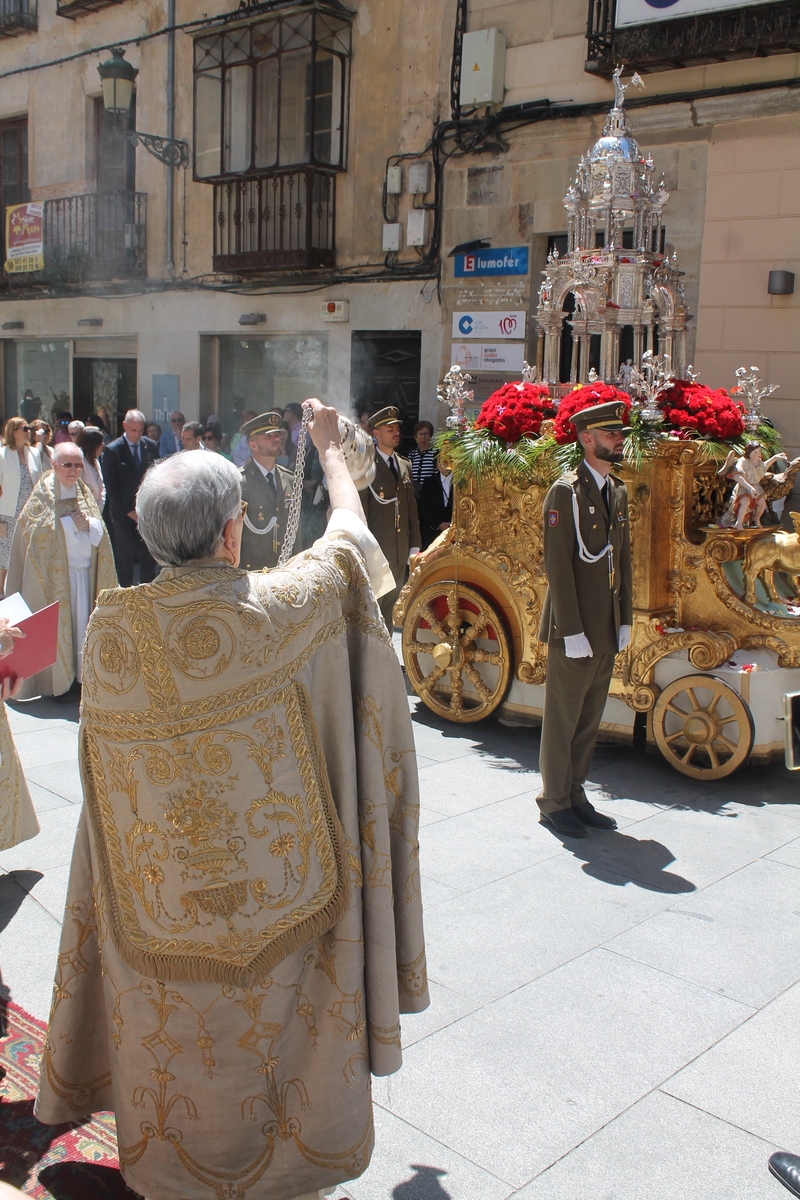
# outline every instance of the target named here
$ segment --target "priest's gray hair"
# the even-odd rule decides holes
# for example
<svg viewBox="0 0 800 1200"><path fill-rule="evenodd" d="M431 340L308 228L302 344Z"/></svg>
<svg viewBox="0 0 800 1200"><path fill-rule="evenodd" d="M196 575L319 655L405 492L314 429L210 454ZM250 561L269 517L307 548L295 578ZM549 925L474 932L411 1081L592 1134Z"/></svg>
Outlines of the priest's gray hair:
<svg viewBox="0 0 800 1200"><path fill-rule="evenodd" d="M241 481L239 472L232 462L217 454L197 450L179 452L156 464L145 475L135 498L139 531L153 557L162 565L181 566L212 558L219 546L226 523L239 515L241 504Z"/></svg>

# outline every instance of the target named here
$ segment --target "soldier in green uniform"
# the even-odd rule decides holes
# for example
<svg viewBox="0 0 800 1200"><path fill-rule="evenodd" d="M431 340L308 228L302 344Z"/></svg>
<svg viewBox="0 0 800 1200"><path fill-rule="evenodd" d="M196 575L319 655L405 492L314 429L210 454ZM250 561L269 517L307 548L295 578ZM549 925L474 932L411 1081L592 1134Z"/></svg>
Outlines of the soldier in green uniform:
<svg viewBox="0 0 800 1200"><path fill-rule="evenodd" d="M587 799L584 788L612 674L615 656L629 644L632 620L632 575L626 487L610 473L611 464L621 462L626 408L622 402L613 401L581 410L572 419L585 455L579 469L564 476L551 486L544 501L544 560L548 583L538 637L549 645L540 757L542 789L537 799L541 822L563 836L586 837L586 827L616 829L616 821L596 811Z"/></svg>
<svg viewBox="0 0 800 1200"><path fill-rule="evenodd" d="M401 427L399 410L393 406L387 406L369 417L369 429L376 441L375 455L376 471L373 483L360 494L368 527L380 545L394 576L396 588L380 598L379 605L389 631L393 628L392 610L404 580L409 558L419 552L421 541L416 501L410 462L395 452L399 443Z"/></svg>
<svg viewBox="0 0 800 1200"><path fill-rule="evenodd" d="M285 428L281 410L271 410L246 422L239 431L247 439L252 455L241 469L243 500L247 502L241 545L241 563L243 568L250 571L274 567L277 563L284 538L293 479L292 473L275 461L282 453Z"/></svg>

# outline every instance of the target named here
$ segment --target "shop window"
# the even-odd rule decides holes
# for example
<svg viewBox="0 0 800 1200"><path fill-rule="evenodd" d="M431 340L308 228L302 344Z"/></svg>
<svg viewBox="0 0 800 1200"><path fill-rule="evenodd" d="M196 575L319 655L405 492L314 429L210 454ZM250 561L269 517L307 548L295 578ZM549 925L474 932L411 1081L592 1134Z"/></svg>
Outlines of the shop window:
<svg viewBox="0 0 800 1200"><path fill-rule="evenodd" d="M283 409L289 402L300 402L312 395L324 398L327 393L327 338L318 334L300 334L280 337L201 336L201 416L206 417L212 413L219 415L225 432L232 435L239 431L244 410L263 411L273 408Z"/></svg>
<svg viewBox="0 0 800 1200"><path fill-rule="evenodd" d="M350 19L321 12L314 6L195 38L194 178L210 180L274 171L304 165L343 170L345 163L345 121L350 42Z"/></svg>

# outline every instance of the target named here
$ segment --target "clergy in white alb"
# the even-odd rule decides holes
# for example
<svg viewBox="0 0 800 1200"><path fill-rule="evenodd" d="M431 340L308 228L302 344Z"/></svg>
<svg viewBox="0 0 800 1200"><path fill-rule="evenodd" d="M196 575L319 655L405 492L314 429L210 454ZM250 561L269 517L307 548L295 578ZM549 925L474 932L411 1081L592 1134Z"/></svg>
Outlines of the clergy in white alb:
<svg viewBox="0 0 800 1200"><path fill-rule="evenodd" d="M55 601L59 602L58 655L55 665L26 681L20 694L24 698L39 695L61 695L68 692L74 681L81 682L81 657L85 631L99 591L117 583L110 541L92 492L82 481L83 455L79 447L70 441L60 443L53 451L53 472L42 478L34 489L17 522L12 547L6 589L8 594L19 591L32 611L37 611Z"/></svg>

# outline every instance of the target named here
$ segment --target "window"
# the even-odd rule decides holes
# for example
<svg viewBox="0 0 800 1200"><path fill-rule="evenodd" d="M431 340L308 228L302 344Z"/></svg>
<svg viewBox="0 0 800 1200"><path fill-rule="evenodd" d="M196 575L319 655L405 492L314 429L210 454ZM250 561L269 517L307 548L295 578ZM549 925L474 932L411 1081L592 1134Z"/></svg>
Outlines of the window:
<svg viewBox="0 0 800 1200"><path fill-rule="evenodd" d="M27 118L0 123L0 218L0 251L5 261L5 210L9 206L25 203L30 200L30 192L28 186L28 140Z"/></svg>
<svg viewBox="0 0 800 1200"><path fill-rule="evenodd" d="M195 38L195 79L194 162L195 178L208 180L304 165L343 169L345 154L344 132L350 40L350 20L309 7L283 15Z"/></svg>
<svg viewBox="0 0 800 1200"><path fill-rule="evenodd" d="M101 97L94 101L96 190L101 193L135 192L135 148L119 129L117 117L106 111ZM136 97L134 93L127 120L127 129L135 130Z"/></svg>

